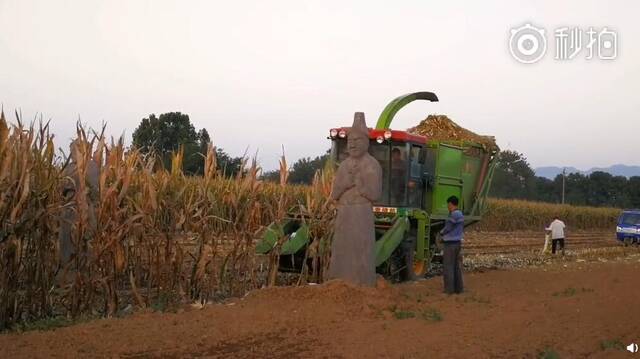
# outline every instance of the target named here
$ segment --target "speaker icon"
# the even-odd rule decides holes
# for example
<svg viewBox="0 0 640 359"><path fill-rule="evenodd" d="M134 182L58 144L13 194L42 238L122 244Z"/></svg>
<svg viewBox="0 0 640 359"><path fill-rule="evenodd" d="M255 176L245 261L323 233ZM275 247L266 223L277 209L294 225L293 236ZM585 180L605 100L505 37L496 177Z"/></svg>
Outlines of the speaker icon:
<svg viewBox="0 0 640 359"><path fill-rule="evenodd" d="M633 343L629 345L625 348L630 352L633 353L637 353L639 350L638 344Z"/></svg>

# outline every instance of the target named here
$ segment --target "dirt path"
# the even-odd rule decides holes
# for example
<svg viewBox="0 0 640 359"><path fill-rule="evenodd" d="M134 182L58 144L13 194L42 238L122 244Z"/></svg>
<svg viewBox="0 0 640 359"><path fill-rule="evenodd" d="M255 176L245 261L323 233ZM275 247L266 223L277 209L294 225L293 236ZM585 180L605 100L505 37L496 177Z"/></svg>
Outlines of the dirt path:
<svg viewBox="0 0 640 359"><path fill-rule="evenodd" d="M541 268L490 271L483 273L468 273L465 278L468 290L465 294L451 297L441 294L441 278L377 289L355 288L340 282L295 288L276 288L257 291L242 299L198 309L188 308L182 313L139 313L125 319L104 319L47 332L0 335L0 346L6 358L67 357L177 358L185 357L242 358L348 358L501 357L535 358L544 350L567 358L592 357L629 357L629 353L618 347L640 340L640 253L636 252L617 262L557 262Z"/></svg>

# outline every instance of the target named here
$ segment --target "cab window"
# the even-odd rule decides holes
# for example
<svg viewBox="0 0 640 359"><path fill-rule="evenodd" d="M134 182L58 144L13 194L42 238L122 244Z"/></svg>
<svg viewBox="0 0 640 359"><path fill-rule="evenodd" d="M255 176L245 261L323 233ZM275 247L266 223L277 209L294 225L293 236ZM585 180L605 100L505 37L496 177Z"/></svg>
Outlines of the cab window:
<svg viewBox="0 0 640 359"><path fill-rule="evenodd" d="M402 144L391 146L390 182L390 200L389 204L392 206L403 206L405 203L406 187L407 183L408 161L408 155L406 145Z"/></svg>
<svg viewBox="0 0 640 359"><path fill-rule="evenodd" d="M410 177L407 183L408 201L408 206L417 208L421 207L423 194L423 188L424 188L422 176L423 172L423 161L424 163L422 147L417 145L411 145L410 169Z"/></svg>

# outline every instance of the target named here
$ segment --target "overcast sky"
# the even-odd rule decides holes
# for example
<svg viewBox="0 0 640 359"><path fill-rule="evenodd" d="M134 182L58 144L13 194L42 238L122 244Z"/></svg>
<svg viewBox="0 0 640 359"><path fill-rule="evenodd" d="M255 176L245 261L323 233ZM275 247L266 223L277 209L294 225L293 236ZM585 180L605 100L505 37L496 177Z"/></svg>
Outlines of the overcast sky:
<svg viewBox="0 0 640 359"><path fill-rule="evenodd" d="M95 128L105 120L111 135L125 134L128 140L140 120L152 113L179 111L188 114L197 129L204 127L211 133L215 143L234 155L258 151L263 168L274 169L283 144L290 162L300 157L320 155L329 145L326 137L330 127L351 124L354 111L364 111L371 127L386 104L398 95L421 90L434 91L440 98L440 103L414 102L398 113L391 128L404 129L415 124L431 113L447 114L459 124L479 133L495 135L501 147L523 152L533 166L568 165L584 168L622 163L640 165L640 26L638 1L426 1L184 1L0 0L0 101L7 113L18 107L27 120L39 113L51 120L58 139L68 141L78 117ZM617 60L586 60L583 53L568 61L555 61L553 30L563 26L611 28L618 33ZM509 29L529 21L548 30L548 52L540 62L528 65L514 61L509 51Z"/></svg>

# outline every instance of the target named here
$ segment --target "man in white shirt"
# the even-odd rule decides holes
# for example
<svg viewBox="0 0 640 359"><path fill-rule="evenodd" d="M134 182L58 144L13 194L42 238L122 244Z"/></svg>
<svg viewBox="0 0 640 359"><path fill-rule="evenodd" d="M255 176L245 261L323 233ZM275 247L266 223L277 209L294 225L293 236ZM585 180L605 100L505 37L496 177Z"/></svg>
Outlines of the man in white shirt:
<svg viewBox="0 0 640 359"><path fill-rule="evenodd" d="M557 245L559 242L563 257L565 253L564 251L565 245L565 235L564 231L565 227L565 223L556 216L549 226L546 230L551 232L552 246L552 254L556 253Z"/></svg>

